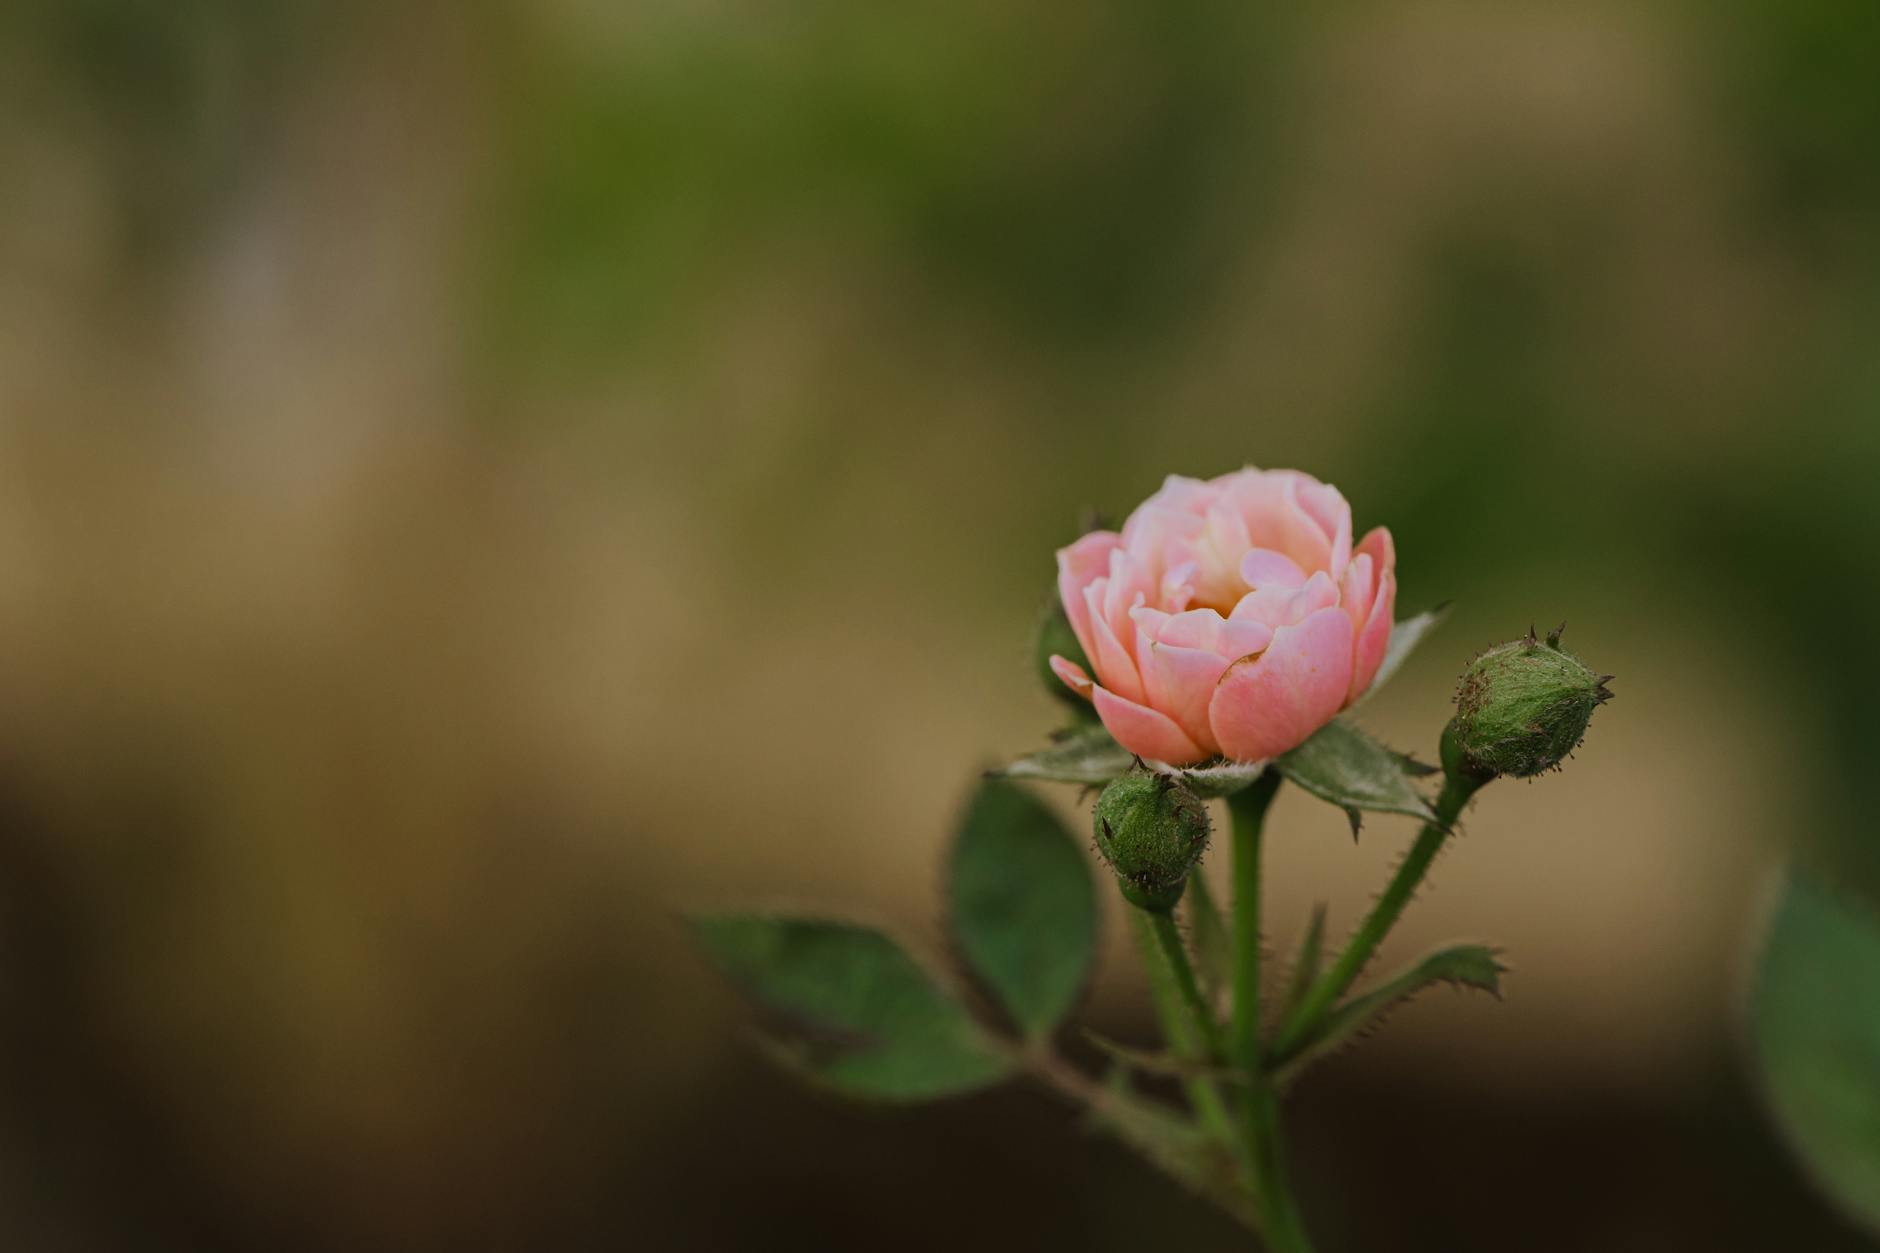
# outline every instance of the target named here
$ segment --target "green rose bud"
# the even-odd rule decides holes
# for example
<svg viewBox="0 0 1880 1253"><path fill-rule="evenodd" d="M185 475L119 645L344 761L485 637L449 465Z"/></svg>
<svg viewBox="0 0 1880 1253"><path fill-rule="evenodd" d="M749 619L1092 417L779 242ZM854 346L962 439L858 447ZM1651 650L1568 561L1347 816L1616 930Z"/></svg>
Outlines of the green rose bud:
<svg viewBox="0 0 1880 1253"><path fill-rule="evenodd" d="M1109 783L1095 806L1094 823L1097 848L1116 874L1124 897L1138 907L1157 912L1170 912L1182 897L1188 875L1205 850L1211 828L1205 803L1174 776L1137 770Z"/></svg>
<svg viewBox="0 0 1880 1253"><path fill-rule="evenodd" d="M1597 674L1558 646L1563 625L1542 641L1535 634L1486 650L1465 669L1456 697L1457 712L1444 741L1444 764L1452 776L1469 775L1480 781L1501 775L1527 778L1556 767L1581 743L1594 709L1613 696L1605 685L1614 676Z"/></svg>

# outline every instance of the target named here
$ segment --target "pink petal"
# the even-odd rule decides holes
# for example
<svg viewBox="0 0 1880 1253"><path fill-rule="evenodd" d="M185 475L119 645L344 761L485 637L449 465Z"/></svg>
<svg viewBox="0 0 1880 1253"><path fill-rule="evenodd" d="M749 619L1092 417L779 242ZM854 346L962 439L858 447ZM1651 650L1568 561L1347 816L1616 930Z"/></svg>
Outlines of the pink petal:
<svg viewBox="0 0 1880 1253"><path fill-rule="evenodd" d="M1358 553L1346 568L1341 589L1340 603L1354 622L1354 630L1360 631L1370 612L1377 590L1376 574L1370 553Z"/></svg>
<svg viewBox="0 0 1880 1253"><path fill-rule="evenodd" d="M1233 620L1257 621L1274 628L1296 624L1317 610L1340 603L1336 585L1324 571L1318 571L1301 588L1272 585L1249 592L1236 604L1230 616Z"/></svg>
<svg viewBox="0 0 1880 1253"><path fill-rule="evenodd" d="M1168 715L1116 695L1104 687L1094 687L1094 703L1104 725L1122 746L1140 757L1173 765L1193 764L1205 760L1212 755L1195 744Z"/></svg>
<svg viewBox="0 0 1880 1253"><path fill-rule="evenodd" d="M1194 582L1199 570L1198 562L1187 561L1170 567L1163 576L1160 591L1161 603L1171 614L1180 612L1192 602L1195 594Z"/></svg>
<svg viewBox="0 0 1880 1253"><path fill-rule="evenodd" d="M1109 569L1109 552L1118 546L1119 538L1113 531L1094 531L1057 552L1059 596L1074 632L1087 656L1094 656L1094 640L1089 627L1089 613L1083 594L1084 587Z"/></svg>
<svg viewBox="0 0 1880 1253"><path fill-rule="evenodd" d="M1129 612L1129 617L1137 629L1139 642L1160 638L1160 633L1175 615L1158 608L1143 605L1132 608Z"/></svg>
<svg viewBox="0 0 1880 1253"><path fill-rule="evenodd" d="M1087 699L1091 699L1094 683L1080 665L1054 653L1048 660L1048 664L1055 675L1075 692Z"/></svg>
<svg viewBox="0 0 1880 1253"><path fill-rule="evenodd" d="M1270 549L1254 548L1244 553L1238 570L1242 579L1253 590L1273 584L1296 589L1307 581L1307 575L1290 557Z"/></svg>
<svg viewBox="0 0 1880 1253"><path fill-rule="evenodd" d="M1206 511L1204 536L1221 559L1230 560L1236 558L1253 544L1243 516L1228 501L1216 499L1209 504Z"/></svg>
<svg viewBox="0 0 1880 1253"><path fill-rule="evenodd" d="M1250 619L1227 619L1222 622L1214 650L1230 660L1237 660L1262 651L1270 646L1275 630L1266 623Z"/></svg>
<svg viewBox="0 0 1880 1253"><path fill-rule="evenodd" d="M1396 560L1393 536L1388 528L1380 526L1375 528L1366 534L1357 546L1356 551L1370 554L1380 576L1387 571L1394 571Z"/></svg>
<svg viewBox="0 0 1880 1253"><path fill-rule="evenodd" d="M1155 589L1155 581L1150 575L1150 563L1133 559L1120 548L1110 554L1110 573L1104 584L1104 592L1100 602L1102 614L1117 639L1133 656L1135 644L1135 631L1128 616L1134 607L1145 603Z"/></svg>
<svg viewBox="0 0 1880 1253"><path fill-rule="evenodd" d="M1217 750L1208 721L1208 708L1216 684L1232 660L1210 650L1147 641L1140 655L1146 702L1153 708L1170 716L1189 739L1212 755Z"/></svg>
<svg viewBox="0 0 1880 1253"><path fill-rule="evenodd" d="M1139 609L1132 615L1145 639L1173 646L1211 651L1230 662L1263 649L1271 642L1272 628L1254 619L1225 619L1213 609L1190 610L1170 615L1147 609Z"/></svg>
<svg viewBox="0 0 1880 1253"><path fill-rule="evenodd" d="M1271 646L1258 656L1235 662L1222 676L1210 704L1209 720L1224 755L1239 761L1265 760L1298 746L1332 718L1345 704L1352 675L1353 635L1351 620L1340 607L1318 609L1300 623L1276 629Z"/></svg>
<svg viewBox="0 0 1880 1253"><path fill-rule="evenodd" d="M1145 556L1162 552L1176 539L1192 539L1202 532L1206 508L1217 492L1210 485L1197 480L1170 475L1160 490L1137 507L1125 522L1120 537L1123 547L1134 555Z"/></svg>
<svg viewBox="0 0 1880 1253"><path fill-rule="evenodd" d="M1278 551L1293 560L1303 570L1328 570L1333 557L1333 537L1308 511L1296 496L1300 485L1317 482L1293 471L1242 472L1222 485L1245 520L1251 541L1255 546Z"/></svg>
<svg viewBox="0 0 1880 1253"><path fill-rule="evenodd" d="M1113 628L1111 619L1103 613L1102 600L1108 589L1108 579L1097 579L1083 589L1093 647L1087 647L1086 652L1098 676L1103 682L1131 700L1139 700L1142 694L1139 677L1132 650L1126 648ZM1127 628L1132 637L1137 633L1131 623Z"/></svg>
<svg viewBox="0 0 1880 1253"><path fill-rule="evenodd" d="M1111 553L1111 571L1102 600L1103 613L1117 639L1133 657L1137 646L1137 634L1130 618L1133 609L1148 602L1158 591L1155 573L1160 567L1159 561L1134 559L1121 550Z"/></svg>
<svg viewBox="0 0 1880 1253"><path fill-rule="evenodd" d="M1355 645L1352 677L1347 703L1354 701L1368 688L1375 677L1387 650L1393 625L1396 582L1394 572L1385 571L1374 602L1362 629L1358 632Z"/></svg>
<svg viewBox="0 0 1880 1253"><path fill-rule="evenodd" d="M1139 610L1133 617L1149 638L1180 647L1214 650L1223 619L1219 613L1211 609L1195 609L1172 614L1157 614L1149 610Z"/></svg>
<svg viewBox="0 0 1880 1253"><path fill-rule="evenodd" d="M1216 500L1207 509L1204 529L1192 544L1197 572L1193 580L1195 602L1221 608L1229 608L1245 590L1239 573L1242 557L1252 545L1244 517L1226 501Z"/></svg>
<svg viewBox="0 0 1880 1253"><path fill-rule="evenodd" d="M1335 580L1341 578L1352 551L1352 524L1350 506L1337 488L1308 477L1296 487L1296 497L1301 507L1320 527L1330 542L1328 571Z"/></svg>
<svg viewBox="0 0 1880 1253"><path fill-rule="evenodd" d="M1181 475L1171 474L1166 476L1162 486L1139 506L1137 512L1165 510L1172 514L1188 514L1198 516L1204 513L1208 505L1219 493L1214 483ZM1130 531L1126 523L1125 535Z"/></svg>

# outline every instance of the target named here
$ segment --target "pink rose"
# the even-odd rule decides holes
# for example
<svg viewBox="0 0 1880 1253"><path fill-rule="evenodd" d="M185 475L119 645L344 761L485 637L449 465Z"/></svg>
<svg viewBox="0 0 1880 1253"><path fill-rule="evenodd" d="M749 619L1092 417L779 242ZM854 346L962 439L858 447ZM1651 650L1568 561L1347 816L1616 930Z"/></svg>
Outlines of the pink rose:
<svg viewBox="0 0 1880 1253"><path fill-rule="evenodd" d="M1115 531L1092 532L1058 553L1060 597L1096 678L1063 657L1051 657L1052 670L1071 688L1092 700L1105 726L1120 744L1142 757L1180 766L1221 756L1240 761L1266 760L1302 743L1366 690L1379 668L1391 633L1396 588L1394 546L1389 530L1378 526L1353 549L1351 509L1337 489L1298 471L1247 469L1207 481L1172 476Z"/></svg>

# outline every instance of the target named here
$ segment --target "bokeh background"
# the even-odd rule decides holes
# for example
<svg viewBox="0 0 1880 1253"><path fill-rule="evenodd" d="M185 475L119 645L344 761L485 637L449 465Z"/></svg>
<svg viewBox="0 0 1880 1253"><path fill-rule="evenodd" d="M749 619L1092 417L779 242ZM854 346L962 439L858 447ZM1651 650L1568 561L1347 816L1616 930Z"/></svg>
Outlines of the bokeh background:
<svg viewBox="0 0 1880 1253"><path fill-rule="evenodd" d="M1736 1021L1776 866L1798 842L1880 867L1862 823L1880 750L1880 585L1880 15L1864 0L1266 5L1246 0L336 3L301 0L12 0L0 17L0 1243L17 1250L1241 1248L1235 1229L1020 1088L900 1114L860 1111L798 1089L753 1056L739 1005L685 942L682 910L756 900L881 917L933 949L943 842L979 767L1040 742L1056 711L1029 674L1029 637L1061 545L1091 507L1119 516L1171 471L1210 475L1248 462L1311 469L1399 536L1404 611L1453 600L1454 615L1365 716L1396 747L1431 752L1459 666L1480 646L1555 620L1619 692L1565 774L1487 791L1391 951L1467 935L1507 946L1507 1000L1435 995L1302 1087L1293 1118L1305 1206L1329 1250L1834 1250L1870 1247L1812 1191L1761 1110ZM1349 927L1410 833L1374 819L1354 846L1337 811L1286 795L1273 844L1276 944L1323 898ZM1144 1039L1147 1007L1113 916L1088 1022Z"/></svg>

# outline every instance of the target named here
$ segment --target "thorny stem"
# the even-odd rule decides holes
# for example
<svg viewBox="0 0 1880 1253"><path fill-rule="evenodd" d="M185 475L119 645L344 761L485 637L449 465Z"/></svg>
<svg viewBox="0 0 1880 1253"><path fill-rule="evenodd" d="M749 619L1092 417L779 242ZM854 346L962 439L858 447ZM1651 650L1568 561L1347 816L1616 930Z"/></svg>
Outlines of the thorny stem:
<svg viewBox="0 0 1880 1253"><path fill-rule="evenodd" d="M1481 784L1464 775L1448 775L1435 807L1435 818L1425 825L1385 890L1330 970L1315 982L1282 1027L1272 1047L1272 1055L1283 1058L1296 1050L1319 1024L1324 1014L1350 987L1406 907L1449 834L1464 805Z"/></svg>
<svg viewBox="0 0 1880 1253"><path fill-rule="evenodd" d="M1201 992L1176 925L1170 914L1145 912L1148 927L1172 977L1175 989L1198 1046L1196 1060L1212 1064L1220 1060L1219 1027Z"/></svg>
<svg viewBox="0 0 1880 1253"><path fill-rule="evenodd" d="M1200 998L1191 967L1172 919L1167 915L1132 907L1131 911L1156 1008L1172 1050L1182 1061L1200 1064L1212 1063L1218 1050L1217 1031L1211 1015ZM1204 1075L1191 1075L1183 1081L1189 1101L1205 1130L1225 1144L1234 1144L1231 1116L1215 1079Z"/></svg>

